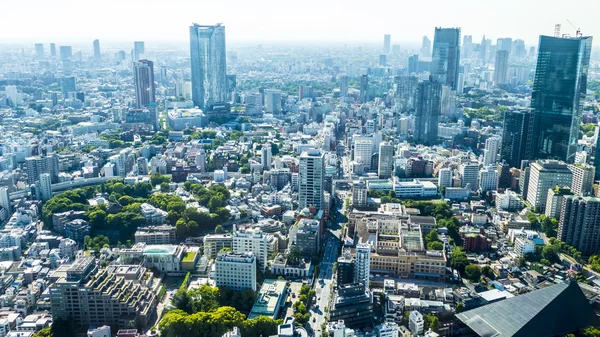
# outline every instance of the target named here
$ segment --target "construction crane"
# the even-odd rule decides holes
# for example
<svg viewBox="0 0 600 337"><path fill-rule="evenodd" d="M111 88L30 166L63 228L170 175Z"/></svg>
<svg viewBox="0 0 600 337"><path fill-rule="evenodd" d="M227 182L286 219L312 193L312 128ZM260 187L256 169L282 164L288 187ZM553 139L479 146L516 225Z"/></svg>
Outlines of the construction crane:
<svg viewBox="0 0 600 337"><path fill-rule="evenodd" d="M581 32L581 29L580 28L576 28L576 26L571 22L567 19L566 20L576 31L576 37L581 37L583 36Z"/></svg>

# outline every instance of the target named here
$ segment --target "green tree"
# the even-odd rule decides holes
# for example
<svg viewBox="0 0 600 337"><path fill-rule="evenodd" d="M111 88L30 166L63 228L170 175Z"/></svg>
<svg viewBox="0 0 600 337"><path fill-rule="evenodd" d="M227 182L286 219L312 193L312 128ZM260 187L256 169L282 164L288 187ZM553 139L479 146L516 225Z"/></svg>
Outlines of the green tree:
<svg viewBox="0 0 600 337"><path fill-rule="evenodd" d="M442 242L436 241L432 242L427 243L427 249L430 250L443 250L444 246Z"/></svg>
<svg viewBox="0 0 600 337"><path fill-rule="evenodd" d="M469 261L467 257L465 252L459 247L455 247L451 254L450 255L450 263L451 267L457 270L462 273L464 273L465 269L465 267L469 265Z"/></svg>
<svg viewBox="0 0 600 337"><path fill-rule="evenodd" d="M287 254L287 260L291 265L295 265L300 262L300 261L302 258L300 250L295 246L294 246L290 248Z"/></svg>
<svg viewBox="0 0 600 337"><path fill-rule="evenodd" d="M479 281L481 277L482 272L480 267L472 264L465 267L465 274L468 279L474 283Z"/></svg>
<svg viewBox="0 0 600 337"><path fill-rule="evenodd" d="M491 279L495 279L495 275L491 267L486 265L481 269L481 273L482 275Z"/></svg>
<svg viewBox="0 0 600 337"><path fill-rule="evenodd" d="M267 337L272 336L277 334L277 327L284 322L281 320L273 320L272 318L265 316L259 316L251 320L244 321L241 330L241 334L245 337Z"/></svg>
<svg viewBox="0 0 600 337"><path fill-rule="evenodd" d="M215 227L215 234L221 234L225 233L225 231L222 225L221 226L220 224Z"/></svg>
<svg viewBox="0 0 600 337"><path fill-rule="evenodd" d="M51 328L45 328L43 329L42 329L33 335L33 337L52 337L51 330Z"/></svg>
<svg viewBox="0 0 600 337"><path fill-rule="evenodd" d="M425 240L428 243L435 242L439 241L439 236L437 232L437 230L433 229L435 230L432 230L426 235Z"/></svg>
<svg viewBox="0 0 600 337"><path fill-rule="evenodd" d="M545 245L542 251L542 254L543 258L551 262L552 263L556 263L560 261L559 256L560 250L559 246L555 245Z"/></svg>
<svg viewBox="0 0 600 337"><path fill-rule="evenodd" d="M75 329L74 324L72 319L66 319L58 317L54 319L53 318L53 322L50 328L52 337L71 337L75 335Z"/></svg>
<svg viewBox="0 0 600 337"><path fill-rule="evenodd" d="M438 332L440 327L440 323L438 317L432 314L427 314L423 316L424 324L424 330L427 331L430 329L435 332Z"/></svg>

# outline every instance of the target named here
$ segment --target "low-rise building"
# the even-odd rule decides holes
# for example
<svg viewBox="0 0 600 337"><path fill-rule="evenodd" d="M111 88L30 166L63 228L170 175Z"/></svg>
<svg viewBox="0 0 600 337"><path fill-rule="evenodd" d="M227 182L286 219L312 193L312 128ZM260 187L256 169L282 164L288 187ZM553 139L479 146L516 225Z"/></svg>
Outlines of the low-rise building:
<svg viewBox="0 0 600 337"><path fill-rule="evenodd" d="M250 289L256 292L256 258L252 252L238 253L223 252L218 254L215 261L215 279L217 287L223 287L234 290L239 291L246 289Z"/></svg>
<svg viewBox="0 0 600 337"><path fill-rule="evenodd" d="M143 203L141 206L141 213L149 224L155 224L157 225L164 224L168 213L147 203Z"/></svg>
<svg viewBox="0 0 600 337"><path fill-rule="evenodd" d="M216 258L219 252L224 248L232 249L233 245L233 236L230 234L209 234L204 237L203 242L204 255L212 259Z"/></svg>
<svg viewBox="0 0 600 337"><path fill-rule="evenodd" d="M134 236L135 240L135 243L144 243L152 245L156 245L171 244L176 242L176 234L174 226L166 225L161 225L159 226L155 226L141 227L136 231Z"/></svg>
<svg viewBox="0 0 600 337"><path fill-rule="evenodd" d="M282 307L284 306L287 295L287 286L286 281L282 280L266 279L263 283L256 300L248 317L249 320L261 316L266 316L273 319L277 318Z"/></svg>

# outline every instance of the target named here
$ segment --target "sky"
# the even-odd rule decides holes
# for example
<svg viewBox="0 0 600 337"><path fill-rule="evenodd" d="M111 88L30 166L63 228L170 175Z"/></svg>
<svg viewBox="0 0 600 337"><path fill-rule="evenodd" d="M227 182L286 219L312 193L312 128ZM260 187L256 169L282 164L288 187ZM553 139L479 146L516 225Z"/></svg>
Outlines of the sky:
<svg viewBox="0 0 600 337"><path fill-rule="evenodd" d="M600 21L596 20L600 9L600 0L423 0L419 1L389 0L306 0L298 1L270 0L0 0L0 43L81 41L97 39L104 41L131 41L135 40L181 42L188 41L190 23L211 24L220 22L226 25L227 43L312 42L366 43L383 43L383 34L392 34L392 44L419 45L423 35L427 35L433 40L434 27L461 27L461 35L473 35L473 42L479 42L483 34L494 41L501 36L524 39L527 45L537 45L539 35L553 35L555 23L562 23L562 32L574 35L575 30L566 20L570 21L586 35L600 37Z"/></svg>

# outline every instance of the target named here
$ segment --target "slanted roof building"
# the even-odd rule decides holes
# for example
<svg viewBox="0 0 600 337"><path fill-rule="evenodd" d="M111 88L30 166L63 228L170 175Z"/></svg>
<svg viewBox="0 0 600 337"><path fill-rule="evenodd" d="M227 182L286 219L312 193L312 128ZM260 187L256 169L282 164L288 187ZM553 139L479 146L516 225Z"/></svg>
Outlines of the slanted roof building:
<svg viewBox="0 0 600 337"><path fill-rule="evenodd" d="M594 324L596 320L592 307L575 281L562 283L515 297L457 314L456 317L461 321L478 336L485 337L527 337L531 336L544 337L561 336Z"/></svg>

